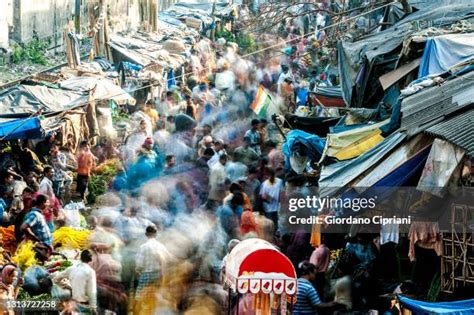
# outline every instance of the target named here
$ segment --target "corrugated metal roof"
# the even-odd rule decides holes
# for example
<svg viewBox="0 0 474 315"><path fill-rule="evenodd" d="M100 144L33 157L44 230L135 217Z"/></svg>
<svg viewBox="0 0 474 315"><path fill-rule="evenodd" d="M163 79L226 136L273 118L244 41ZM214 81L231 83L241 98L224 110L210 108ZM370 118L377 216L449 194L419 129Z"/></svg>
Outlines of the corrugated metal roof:
<svg viewBox="0 0 474 315"><path fill-rule="evenodd" d="M423 89L423 90L415 94L404 99L401 105L401 123L400 130L405 131L409 137L413 136L443 121L447 117L454 114L457 111L461 111L467 109L474 101L474 70L464 75L445 82L441 85Z"/></svg>
<svg viewBox="0 0 474 315"><path fill-rule="evenodd" d="M474 109L472 109L467 112L458 115L454 117L429 128L425 132L444 139L466 150L466 154L474 158Z"/></svg>

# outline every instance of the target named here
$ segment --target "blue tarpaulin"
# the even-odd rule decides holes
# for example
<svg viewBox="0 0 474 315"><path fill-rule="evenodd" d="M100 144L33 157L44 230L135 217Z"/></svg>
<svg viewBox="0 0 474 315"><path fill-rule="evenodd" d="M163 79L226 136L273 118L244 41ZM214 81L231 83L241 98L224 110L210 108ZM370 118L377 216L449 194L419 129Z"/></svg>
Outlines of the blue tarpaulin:
<svg viewBox="0 0 474 315"><path fill-rule="evenodd" d="M468 33L466 34L451 34L435 37L428 40L425 47L419 69L418 78L422 78L427 76L438 75L445 72L455 65L469 60L474 59L474 33Z"/></svg>
<svg viewBox="0 0 474 315"><path fill-rule="evenodd" d="M431 147L429 146L404 163L402 165L382 179L373 186L378 187L399 187L405 184L416 172L421 170L425 164Z"/></svg>
<svg viewBox="0 0 474 315"><path fill-rule="evenodd" d="M374 184L373 186L366 190L362 194L358 194L354 188L344 194L344 198L360 198L362 197L369 198L376 195L379 202L389 197L402 186L408 182L411 177L412 177L423 168L426 162L431 146L428 146L406 161L394 170Z"/></svg>
<svg viewBox="0 0 474 315"><path fill-rule="evenodd" d="M31 117L33 118L16 119L3 122L0 123L0 139L6 140L27 139L33 139L42 138L43 134L39 118L37 117Z"/></svg>
<svg viewBox="0 0 474 315"><path fill-rule="evenodd" d="M417 315L441 314L464 315L469 315L474 313L474 299L451 302L442 302L432 303L414 300L403 296L399 296L399 300L404 307L410 310Z"/></svg>
<svg viewBox="0 0 474 315"><path fill-rule="evenodd" d="M301 130L296 129L291 131L287 134L287 138L285 142L282 146L282 151L286 158L287 165L289 165L289 159L293 152L297 149L298 145L303 145L305 150L305 154L313 161L319 161L325 146L325 140L316 135L305 132Z"/></svg>
<svg viewBox="0 0 474 315"><path fill-rule="evenodd" d="M176 86L176 82L175 77L174 70L171 69L168 73L168 77L167 84L168 89L170 89Z"/></svg>

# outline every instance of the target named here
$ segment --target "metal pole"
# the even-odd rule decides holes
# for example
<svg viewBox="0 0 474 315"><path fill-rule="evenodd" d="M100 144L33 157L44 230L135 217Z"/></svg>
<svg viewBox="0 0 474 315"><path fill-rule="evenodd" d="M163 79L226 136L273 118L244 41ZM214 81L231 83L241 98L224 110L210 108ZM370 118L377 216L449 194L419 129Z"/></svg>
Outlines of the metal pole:
<svg viewBox="0 0 474 315"><path fill-rule="evenodd" d="M231 315L231 290L229 286L228 293L228 315Z"/></svg>
<svg viewBox="0 0 474 315"><path fill-rule="evenodd" d="M240 302L239 304L240 300L239 302L240 297L240 293L237 292L237 300L236 311L236 315L239 315L239 306Z"/></svg>
<svg viewBox="0 0 474 315"><path fill-rule="evenodd" d="M290 314L293 314L293 296L291 296L290 299L291 299L290 304Z"/></svg>
<svg viewBox="0 0 474 315"><path fill-rule="evenodd" d="M80 29L80 16L81 4L81 0L75 0L75 30L76 34L80 34L81 30Z"/></svg>

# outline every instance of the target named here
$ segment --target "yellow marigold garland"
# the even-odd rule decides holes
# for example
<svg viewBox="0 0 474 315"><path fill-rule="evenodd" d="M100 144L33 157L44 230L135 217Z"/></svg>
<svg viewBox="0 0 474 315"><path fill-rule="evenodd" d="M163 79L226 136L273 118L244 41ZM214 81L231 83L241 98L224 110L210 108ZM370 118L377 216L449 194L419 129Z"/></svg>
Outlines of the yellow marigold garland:
<svg viewBox="0 0 474 315"><path fill-rule="evenodd" d="M91 230L77 230L73 228L67 227L61 227L53 233L53 245L55 246L60 243L63 248L78 249L82 250L88 248L88 239L91 233Z"/></svg>
<svg viewBox="0 0 474 315"><path fill-rule="evenodd" d="M26 270L30 266L39 264L38 260L35 257L34 244L32 241L28 240L29 241L24 241L20 243L16 251L14 256L12 257L12 261L16 263L22 270Z"/></svg>

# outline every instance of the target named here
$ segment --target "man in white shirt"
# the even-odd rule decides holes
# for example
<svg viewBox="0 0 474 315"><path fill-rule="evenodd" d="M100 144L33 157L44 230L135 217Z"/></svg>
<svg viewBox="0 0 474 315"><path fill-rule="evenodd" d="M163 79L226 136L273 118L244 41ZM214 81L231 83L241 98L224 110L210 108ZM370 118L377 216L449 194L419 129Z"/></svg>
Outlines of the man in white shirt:
<svg viewBox="0 0 474 315"><path fill-rule="evenodd" d="M77 308L79 313L90 313L97 314L97 291L96 274L89 264L92 260L92 253L88 250L82 251L80 256L81 262L75 265L70 267L63 271L58 273L53 279L55 283L59 283L64 279L68 279L72 289L72 300L77 303Z"/></svg>
<svg viewBox="0 0 474 315"><path fill-rule="evenodd" d="M44 167L44 176L39 185L39 190L37 191L41 194L45 195L49 198L50 202L56 197L54 192L52 180L55 174L54 170L51 166L48 166Z"/></svg>
<svg viewBox="0 0 474 315"><path fill-rule="evenodd" d="M221 154L217 163L212 166L209 173L209 185L210 187L208 199L210 202L210 207L221 205L223 200L225 196L225 190L226 192L225 186L226 174L225 167L228 158L226 154Z"/></svg>
<svg viewBox="0 0 474 315"><path fill-rule="evenodd" d="M158 104L157 109L158 112L161 117L168 117L170 114L170 110L177 105L175 100L174 97L173 92L169 91L167 92L164 100Z"/></svg>
<svg viewBox="0 0 474 315"><path fill-rule="evenodd" d="M214 142L214 148L215 153L211 159L207 162L209 167L210 168L211 168L218 162L221 155L226 155L227 153L225 149L225 145L223 140L219 140L219 139Z"/></svg>
<svg viewBox="0 0 474 315"><path fill-rule="evenodd" d="M283 181L275 176L275 172L272 168L267 168L267 172L268 172L270 176L267 180L262 183L259 194L263 201L263 205L264 213L265 217L273 221L275 227L275 231L278 231L278 215L280 210L281 200L284 193L284 186Z"/></svg>
<svg viewBox="0 0 474 315"><path fill-rule="evenodd" d="M147 241L141 245L135 259L136 264L135 269L138 276L138 284L136 298L137 302L140 302L136 305L138 313L147 313L146 310L153 310L155 306L155 299L149 297L152 297L160 283L160 281L166 262L170 259L171 255L163 244L156 239L157 233L157 228L153 225L149 225L146 229L146 233Z"/></svg>
<svg viewBox="0 0 474 315"><path fill-rule="evenodd" d="M277 91L280 96L281 92L281 87L285 79L290 78L292 77L292 73L288 66L286 65L281 65L282 72L280 74L277 83Z"/></svg>

